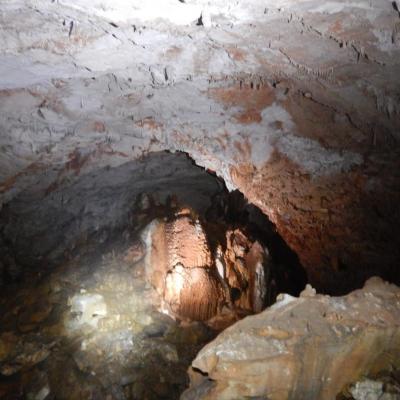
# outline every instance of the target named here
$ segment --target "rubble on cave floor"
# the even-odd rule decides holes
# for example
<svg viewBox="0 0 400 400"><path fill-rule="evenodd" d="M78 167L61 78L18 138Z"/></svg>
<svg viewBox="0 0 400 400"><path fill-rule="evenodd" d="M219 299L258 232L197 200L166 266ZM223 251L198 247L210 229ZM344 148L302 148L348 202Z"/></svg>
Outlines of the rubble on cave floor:
<svg viewBox="0 0 400 400"><path fill-rule="evenodd" d="M364 289L356 291L345 297L334 298L317 294L308 286L298 299L285 295L271 308L253 317L248 317L225 330L213 341L217 333L204 322L183 321L160 312L162 299L150 282L146 281L145 260L145 245L135 242L118 253L114 250L95 257L80 257L60 267L50 275L26 283L17 290L11 287L5 289L0 299L0 399L38 399L178 399L189 383L187 371L191 363L197 369L191 373L191 386L182 399L235 399L266 395L265 388L277 386L280 398L288 398L291 389L300 395L306 393L309 398L334 398L331 394L342 389L339 399L361 399L364 394L374 395L373 399L397 399L399 386L398 364L399 334L399 289L378 279L370 280ZM231 314L220 316L228 325L235 322ZM379 372L366 380L361 377L373 372ZM297 368L304 360L306 369ZM326 392L328 397L317 397Z"/></svg>
<svg viewBox="0 0 400 400"><path fill-rule="evenodd" d="M200 322L182 323L158 311L158 298L152 287L144 281L143 262L132 263L132 246L116 257L114 251L90 261L84 258L65 265L47 277L33 281L16 290L10 287L5 290L0 300L0 399L27 398L41 400L54 398L61 399L84 399L99 398L122 399L176 399L188 383L186 371L191 361L202 346L216 334Z"/></svg>

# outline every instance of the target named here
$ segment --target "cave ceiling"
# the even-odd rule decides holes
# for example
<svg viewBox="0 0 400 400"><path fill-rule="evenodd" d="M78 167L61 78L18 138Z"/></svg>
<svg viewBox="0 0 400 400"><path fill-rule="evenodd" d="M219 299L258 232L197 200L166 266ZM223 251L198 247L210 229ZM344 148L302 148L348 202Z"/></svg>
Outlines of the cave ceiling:
<svg viewBox="0 0 400 400"><path fill-rule="evenodd" d="M318 1L314 0L182 1L175 0L131 1L40 0L12 1L2 0L0 11L0 206L11 206L22 196L32 202L40 202L91 173L141 159L149 153L163 151L186 153L196 164L221 177L229 190L238 189L270 218L291 248L296 251L313 284L323 289L340 281L361 283L368 276L377 273L392 281L398 281L400 176L399 171L400 107L400 13L397 1ZM108 180L98 186L108 187Z"/></svg>

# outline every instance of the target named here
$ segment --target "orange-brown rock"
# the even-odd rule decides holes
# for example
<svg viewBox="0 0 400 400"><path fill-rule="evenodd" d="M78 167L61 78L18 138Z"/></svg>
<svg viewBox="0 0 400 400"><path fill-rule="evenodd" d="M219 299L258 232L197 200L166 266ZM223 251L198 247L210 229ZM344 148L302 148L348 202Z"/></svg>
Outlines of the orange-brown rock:
<svg viewBox="0 0 400 400"><path fill-rule="evenodd" d="M199 220L187 212L183 211L172 221L167 221L156 220L151 223L144 235L148 252L146 256L146 274L148 279L161 296L167 308L174 313L182 317L197 320L206 320L216 314L221 295L220 284L217 278L211 271L213 266L211 254L207 241L206 235Z"/></svg>
<svg viewBox="0 0 400 400"><path fill-rule="evenodd" d="M236 293L231 299L235 306L250 312L257 312L261 311L265 304L268 281L266 274L269 268L267 264L268 259L268 255L260 243L251 241L240 229L226 231L226 249L223 256L226 272L226 279L229 286Z"/></svg>
<svg viewBox="0 0 400 400"><path fill-rule="evenodd" d="M260 243L253 241L240 229L229 229L224 225L210 227L210 235L215 237L209 238L199 219L189 210L180 210L172 220L155 220L147 227L142 236L147 248L145 259L146 277L162 298L167 309L176 315L194 320L208 320L219 312L224 305L233 310L241 310L247 313L258 312L264 307L267 293L268 279L266 266L268 255ZM209 243L210 241L218 247L212 252Z"/></svg>
<svg viewBox="0 0 400 400"><path fill-rule="evenodd" d="M298 299L284 294L276 304L258 315L245 318L227 329L212 342L202 349L192 364L190 389L183 394L181 400L208 399L223 400L249 398L267 398L273 400L289 399L326 400L334 399L347 385L358 380L363 376L373 375L381 371L400 366L400 289L377 278L370 278L363 288L343 297L331 297L317 294L308 286Z"/></svg>
<svg viewBox="0 0 400 400"><path fill-rule="evenodd" d="M149 279L155 287L162 287L161 276L165 277L166 273L174 268L177 264L181 264L185 268L195 268L199 267L204 268L210 267L212 263L211 255L203 228L198 220L194 220L190 215L182 215L171 221L166 222L161 220L156 220L152 222L145 233L148 249L151 249L146 257L149 270Z"/></svg>
<svg viewBox="0 0 400 400"><path fill-rule="evenodd" d="M164 300L176 315L193 320L207 320L217 314L222 295L220 282L216 278L208 269L202 268L186 268L181 264L177 264L172 270L167 273L165 280Z"/></svg>

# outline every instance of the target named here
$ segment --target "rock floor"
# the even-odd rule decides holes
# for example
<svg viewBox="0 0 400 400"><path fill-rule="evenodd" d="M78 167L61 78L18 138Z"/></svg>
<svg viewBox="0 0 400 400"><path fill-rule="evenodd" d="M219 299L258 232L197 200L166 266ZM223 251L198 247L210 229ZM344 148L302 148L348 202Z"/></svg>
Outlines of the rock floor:
<svg viewBox="0 0 400 400"><path fill-rule="evenodd" d="M38 400L51 399L176 399L188 384L187 369L199 350L217 334L205 325L197 322L187 323L178 321L158 311L160 305L154 289L145 282L143 261L129 262L129 249L118 253L114 250L87 256L80 256L60 267L49 275L32 277L29 282L3 291L0 300L0 398L5 399L25 398Z"/></svg>

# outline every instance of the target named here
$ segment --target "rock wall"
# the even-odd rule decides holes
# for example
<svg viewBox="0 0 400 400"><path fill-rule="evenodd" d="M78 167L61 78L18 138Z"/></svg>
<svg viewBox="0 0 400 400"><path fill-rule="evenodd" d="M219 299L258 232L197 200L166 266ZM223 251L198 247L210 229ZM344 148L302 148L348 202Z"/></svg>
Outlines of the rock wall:
<svg viewBox="0 0 400 400"><path fill-rule="evenodd" d="M222 295L221 285L216 275L212 273L213 261L205 232L198 219L194 219L189 214L178 216L170 221L153 221L143 234L147 247L146 264L146 274L148 280L158 292L165 306L165 311L173 315L192 320L207 320L217 314Z"/></svg>
<svg viewBox="0 0 400 400"><path fill-rule="evenodd" d="M134 160L113 168L106 166L81 175L73 173L72 178L62 177L60 185L52 185L44 178L18 195L16 199L5 205L0 213L1 226L0 245L5 277L12 275L14 265L19 266L19 273L23 267L45 267L69 258L80 247L88 244L93 237L100 246L112 235L121 235L127 227L137 229L144 226L143 217L156 216L160 208L160 203L166 203L168 198L175 196L181 203L190 205L199 212L204 212L210 205L210 199L222 190L220 183L213 177L194 165L183 153L173 154L159 152L153 153L141 160Z"/></svg>
<svg viewBox="0 0 400 400"><path fill-rule="evenodd" d="M321 290L345 292L376 273L398 283L400 178L399 171L400 16L398 3L389 1L340 1L295 0L229 2L217 0L211 3L201 0L181 2L175 0L147 2L137 1L74 1L9 0L2 2L0 17L0 205L15 209L44 205L54 194L70 188L79 180L85 184L79 191L85 194L92 183L89 173L119 166L159 150L184 151L197 163L223 178L229 189L238 188L270 217L285 240L298 254L313 284ZM26 233L24 241L33 240L21 218L14 221ZM90 205L93 199L83 195L80 201ZM113 186L103 182L104 191ZM95 219L101 219L101 209Z"/></svg>
<svg viewBox="0 0 400 400"><path fill-rule="evenodd" d="M221 223L217 224L200 219L191 209L171 210L176 214L162 220L153 220L144 230L141 236L146 248L145 265L147 280L159 294L162 305L162 311L170 315L188 320L208 321L220 315L222 320L230 322L232 316L237 319L244 314L259 312L273 301L276 294L271 284L274 269L267 250L257 241L253 240L240 229Z"/></svg>

